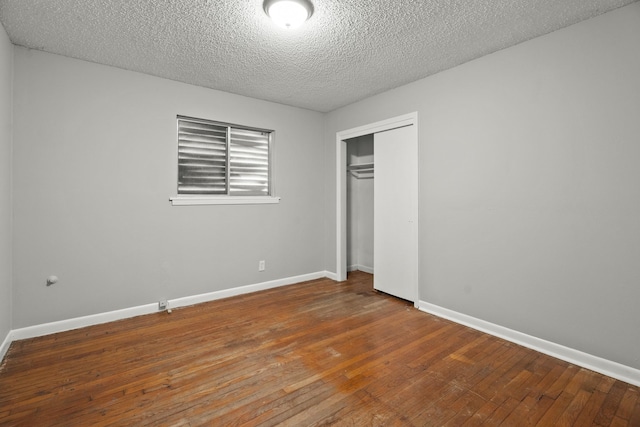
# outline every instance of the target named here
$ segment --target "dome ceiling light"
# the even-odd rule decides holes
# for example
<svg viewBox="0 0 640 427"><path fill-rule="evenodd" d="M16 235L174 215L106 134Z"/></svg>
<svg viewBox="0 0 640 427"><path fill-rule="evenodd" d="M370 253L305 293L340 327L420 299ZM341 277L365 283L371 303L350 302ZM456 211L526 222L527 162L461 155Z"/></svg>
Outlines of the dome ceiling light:
<svg viewBox="0 0 640 427"><path fill-rule="evenodd" d="M309 0L265 0L263 6L265 12L276 24L287 29L297 28L313 15L313 6Z"/></svg>

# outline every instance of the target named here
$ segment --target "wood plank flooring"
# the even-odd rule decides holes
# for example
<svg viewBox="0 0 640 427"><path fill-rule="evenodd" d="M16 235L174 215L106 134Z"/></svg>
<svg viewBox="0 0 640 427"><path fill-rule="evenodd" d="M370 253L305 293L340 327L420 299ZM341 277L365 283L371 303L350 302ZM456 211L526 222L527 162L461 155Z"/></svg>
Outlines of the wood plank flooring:
<svg viewBox="0 0 640 427"><path fill-rule="evenodd" d="M319 425L364 426L591 426L640 426L639 388L416 310L410 303L372 291L372 275L354 271L344 283L323 279L174 310L27 340L14 342L0 368L0 425L49 426L126 426L149 425L189 426L206 425L224 426Z"/></svg>

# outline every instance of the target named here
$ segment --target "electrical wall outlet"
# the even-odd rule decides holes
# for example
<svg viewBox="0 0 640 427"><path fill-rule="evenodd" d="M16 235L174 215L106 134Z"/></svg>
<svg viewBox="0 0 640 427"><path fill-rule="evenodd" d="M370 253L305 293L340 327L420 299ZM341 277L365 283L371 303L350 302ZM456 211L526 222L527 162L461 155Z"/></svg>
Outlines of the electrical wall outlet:
<svg viewBox="0 0 640 427"><path fill-rule="evenodd" d="M260 260L259 263L259 268L258 266L259 271L264 271L266 268L266 264L265 260Z"/></svg>
<svg viewBox="0 0 640 427"><path fill-rule="evenodd" d="M168 304L167 300L163 299L158 302L158 309L161 310L166 310L168 306Z"/></svg>

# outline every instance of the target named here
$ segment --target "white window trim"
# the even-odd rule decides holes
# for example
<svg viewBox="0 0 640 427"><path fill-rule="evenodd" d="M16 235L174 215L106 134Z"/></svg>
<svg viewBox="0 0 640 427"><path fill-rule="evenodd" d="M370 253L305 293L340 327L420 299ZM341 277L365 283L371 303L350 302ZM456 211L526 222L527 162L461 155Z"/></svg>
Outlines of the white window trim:
<svg viewBox="0 0 640 427"><path fill-rule="evenodd" d="M233 205L256 204L276 204L280 203L280 197L272 196L191 196L181 195L172 197L169 199L173 206L209 205Z"/></svg>

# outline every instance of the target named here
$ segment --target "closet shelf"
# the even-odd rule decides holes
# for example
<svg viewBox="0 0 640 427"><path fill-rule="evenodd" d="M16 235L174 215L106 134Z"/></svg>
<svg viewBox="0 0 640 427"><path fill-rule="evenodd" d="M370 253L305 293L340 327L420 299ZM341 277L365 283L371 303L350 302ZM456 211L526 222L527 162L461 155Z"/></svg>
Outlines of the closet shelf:
<svg viewBox="0 0 640 427"><path fill-rule="evenodd" d="M347 166L347 170L349 171L356 170L373 170L374 166L374 162L370 162L368 163L352 164Z"/></svg>
<svg viewBox="0 0 640 427"><path fill-rule="evenodd" d="M352 164L347 166L347 171L351 172L351 174L357 178L373 178L374 168L374 162L366 163Z"/></svg>

